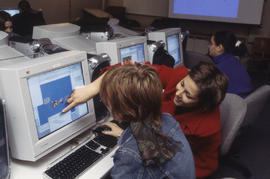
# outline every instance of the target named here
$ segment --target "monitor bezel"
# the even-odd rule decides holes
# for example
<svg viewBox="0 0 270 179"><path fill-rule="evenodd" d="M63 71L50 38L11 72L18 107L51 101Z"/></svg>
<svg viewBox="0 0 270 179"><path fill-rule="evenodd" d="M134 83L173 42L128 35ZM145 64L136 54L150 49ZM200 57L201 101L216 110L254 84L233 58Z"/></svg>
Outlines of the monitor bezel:
<svg viewBox="0 0 270 179"><path fill-rule="evenodd" d="M57 67L52 70L44 68L45 69L41 72L35 72L28 75L23 76L20 80L21 85L22 89L25 89L26 93L23 94L24 103L26 119L34 119L32 120L28 120L28 129L31 134L31 140L33 145L37 151L42 148L44 148L47 146L52 146L57 145L68 136L70 136L78 132L83 127L78 127L88 125L87 118L89 118L90 112L90 105L91 104L87 103L88 113L75 121L72 122L55 131L50 134L43 137L39 139L36 127L34 113L32 106L32 103L29 89L28 85L27 78L34 76L51 71L66 67L78 63L70 63L65 65ZM85 66L89 64L82 65L87 62L79 62L82 68L83 77L84 79L84 83L86 83L87 79L85 79L85 72L83 71L88 71L87 69L83 69L84 65ZM68 130L68 128L72 128L74 130ZM31 69L28 70L31 71ZM95 122L94 120L93 123ZM77 125L77 130L76 128Z"/></svg>
<svg viewBox="0 0 270 179"><path fill-rule="evenodd" d="M32 107L32 103L27 80L28 77L66 67L74 64L81 63L84 81L86 85L90 83L90 77L86 53L77 51L69 51L34 59L27 59L15 61L18 63L12 63L8 66L2 68L2 72L6 75L11 74L11 79L13 82L8 85L3 89L4 97L6 98L7 102L8 126L9 130L8 132L11 137L10 141L12 158L29 161L35 161L39 159L67 142L73 138L79 135L96 124L96 121L94 109L93 100L89 100L87 103L88 110L89 112L81 118L40 139L38 137L34 116L34 112ZM9 93L10 88L16 89L19 88L15 93ZM9 83L10 80L4 79L3 84Z"/></svg>

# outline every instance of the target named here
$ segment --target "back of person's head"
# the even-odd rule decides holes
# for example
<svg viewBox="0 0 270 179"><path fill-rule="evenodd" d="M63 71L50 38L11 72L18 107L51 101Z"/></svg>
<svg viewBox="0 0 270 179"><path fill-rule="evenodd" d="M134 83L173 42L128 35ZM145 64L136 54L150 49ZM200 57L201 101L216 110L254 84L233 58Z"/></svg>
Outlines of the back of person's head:
<svg viewBox="0 0 270 179"><path fill-rule="evenodd" d="M228 78L225 73L221 72L215 64L206 62L200 62L200 63L193 67L189 73L189 75L191 78L196 84L200 90L200 91L198 95L198 106L201 110L205 112L210 111L216 108L221 103L225 96L227 90L228 84Z"/></svg>
<svg viewBox="0 0 270 179"><path fill-rule="evenodd" d="M130 65L118 66L111 69L106 73L102 81L100 89L100 95L103 102L108 108L114 118L124 122L133 122L138 121L149 120L147 121L159 120L161 115L161 107L162 85L158 75L156 71L151 66L145 65L136 64L134 65Z"/></svg>
<svg viewBox="0 0 270 179"><path fill-rule="evenodd" d="M236 56L240 56L240 57L246 54L247 50L247 48L244 44L244 43L237 39L233 32L229 31L218 31L213 34L216 45L222 45L224 49L224 53L228 53L232 54Z"/></svg>
<svg viewBox="0 0 270 179"><path fill-rule="evenodd" d="M30 3L26 0L22 0L18 3L18 7L22 13L26 12L30 12L31 11L31 7Z"/></svg>
<svg viewBox="0 0 270 179"><path fill-rule="evenodd" d="M169 136L163 133L161 128L161 124L162 84L155 69L147 65L134 64L136 65L129 65L119 66L111 69L105 74L100 87L100 95L102 100L110 111L114 119L120 122L128 122L130 130L136 141L141 157L142 165L147 166L153 165L156 167L172 159L177 152L181 151L182 143L175 141Z"/></svg>
<svg viewBox="0 0 270 179"><path fill-rule="evenodd" d="M1 31L5 31L6 30L5 23L5 22L10 21L11 21L11 17L9 13L8 15L8 13L4 11L0 11L0 29Z"/></svg>

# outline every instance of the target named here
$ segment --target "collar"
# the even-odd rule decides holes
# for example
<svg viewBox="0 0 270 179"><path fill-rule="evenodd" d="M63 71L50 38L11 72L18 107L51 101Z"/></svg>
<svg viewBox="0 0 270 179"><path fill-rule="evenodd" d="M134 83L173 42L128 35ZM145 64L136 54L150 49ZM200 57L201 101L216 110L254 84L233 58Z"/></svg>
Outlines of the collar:
<svg viewBox="0 0 270 179"><path fill-rule="evenodd" d="M219 55L214 57L214 63L217 64L218 64L225 60L230 54L226 54L228 53L224 54L226 53Z"/></svg>
<svg viewBox="0 0 270 179"><path fill-rule="evenodd" d="M122 133L118 140L118 145L121 145L127 141L127 140L131 135L131 131L130 127L127 127Z"/></svg>

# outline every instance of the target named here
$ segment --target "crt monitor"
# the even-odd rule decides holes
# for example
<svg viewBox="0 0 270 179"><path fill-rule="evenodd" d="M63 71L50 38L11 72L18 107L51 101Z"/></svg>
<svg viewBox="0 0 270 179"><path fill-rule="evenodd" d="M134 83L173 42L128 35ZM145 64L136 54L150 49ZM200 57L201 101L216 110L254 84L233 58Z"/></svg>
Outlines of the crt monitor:
<svg viewBox="0 0 270 179"><path fill-rule="evenodd" d="M146 37L140 36L131 36L133 37L128 37L116 39L104 42L97 42L96 45L96 50L98 54L102 53L106 53L110 56L111 60L111 65L113 65L119 63L133 63L137 62L140 63L144 63L149 60L148 59L148 54L146 42Z"/></svg>
<svg viewBox="0 0 270 179"><path fill-rule="evenodd" d="M8 34L6 32L2 31L0 31L0 46L4 45L8 45Z"/></svg>
<svg viewBox="0 0 270 179"><path fill-rule="evenodd" d="M79 35L80 33L80 27L74 24L66 23L61 23L57 24L52 24L46 25L34 26L33 30L33 34L32 38L34 39L47 38L52 39L62 37L66 37L70 36Z"/></svg>
<svg viewBox="0 0 270 179"><path fill-rule="evenodd" d="M33 30L33 34L32 38L34 39L49 38L52 42L54 44L59 45L59 46L68 50L78 50L85 51L92 54L96 54L95 45L95 41L88 39L80 34L80 26L74 24L68 23L60 23L58 24L52 24L46 25L34 26Z"/></svg>
<svg viewBox="0 0 270 179"><path fill-rule="evenodd" d="M4 8L0 8L0 10L2 10L10 14L10 16L14 16L15 14L19 14L20 13L19 9L15 8L6 8L2 9Z"/></svg>
<svg viewBox="0 0 270 179"><path fill-rule="evenodd" d="M175 60L175 64L174 67L176 67L183 64L183 54L181 38L181 29L179 28L166 28L168 29L164 29L148 33L148 38L149 40L158 41L162 40L166 45L165 44L165 48L171 56L173 56Z"/></svg>
<svg viewBox="0 0 270 179"><path fill-rule="evenodd" d="M93 104L92 100L86 103L77 106L66 113L62 113L62 110L68 105L66 101L74 88L90 83L90 78L86 53L77 51L68 51L34 59L26 59L14 60L11 62L6 61L0 64L0 82L1 86L0 95L6 100L7 108L8 133L10 137L10 146L12 158L29 161L35 161L57 148L66 142L80 134L91 127L96 123Z"/></svg>

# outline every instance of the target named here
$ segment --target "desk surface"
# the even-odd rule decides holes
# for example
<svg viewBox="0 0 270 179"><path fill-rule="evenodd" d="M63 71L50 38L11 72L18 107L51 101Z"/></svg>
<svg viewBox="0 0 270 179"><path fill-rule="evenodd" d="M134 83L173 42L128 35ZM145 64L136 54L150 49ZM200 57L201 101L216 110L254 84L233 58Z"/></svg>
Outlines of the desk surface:
<svg viewBox="0 0 270 179"><path fill-rule="evenodd" d="M11 174L10 179L37 179L46 178L43 174L44 171L54 162L59 158L67 153L74 148L74 143L70 142L52 152L41 159L35 162L22 161L13 159L11 161ZM116 150L117 150L117 146L109 153L105 156L106 157L101 158L88 169L77 178L81 179L98 179L104 176L113 166L113 156Z"/></svg>

